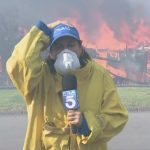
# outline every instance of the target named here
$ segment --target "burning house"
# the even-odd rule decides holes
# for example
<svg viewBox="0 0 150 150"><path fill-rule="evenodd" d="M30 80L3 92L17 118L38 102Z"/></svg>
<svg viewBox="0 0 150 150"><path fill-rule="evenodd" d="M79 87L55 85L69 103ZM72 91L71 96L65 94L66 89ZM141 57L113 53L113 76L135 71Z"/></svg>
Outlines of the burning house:
<svg viewBox="0 0 150 150"><path fill-rule="evenodd" d="M126 85L133 84L150 84L150 49L147 47L143 47L142 49L138 48L127 49L121 50L99 49L98 50L85 48L86 49L90 55L94 58L97 63L107 69L113 77L116 83L119 84L128 84Z"/></svg>
<svg viewBox="0 0 150 150"><path fill-rule="evenodd" d="M36 5L34 1L26 2L26 6L23 1L15 0L16 4L13 0L14 8L8 9L3 9L3 11L10 15L12 10L16 11L16 7L18 6L17 16L19 23L23 24L27 27L32 25L36 22L34 21L40 19L48 23L64 18L71 21L69 22L74 25L78 28L83 44L91 55L99 64L103 66L110 72L117 84L128 84L132 83L145 84L150 84L150 21L149 17L150 13L149 9L150 1L130 0L117 0L113 1L107 0L99 0L73 1L64 1L63 4L53 0L46 3L40 2L36 3ZM6 23L6 25L2 25L7 29L6 30L2 37L1 42L1 50L0 55L2 56L2 60L0 60L0 74L1 76L5 66L6 59L11 49L5 47L13 41L8 42L7 39L11 40L18 35L17 31L24 34L28 31L21 27L15 31L13 25L17 25L14 19L16 17L9 17L8 21L12 19L11 23ZM20 6L24 6L24 9L20 9ZM10 38L4 38L8 34ZM12 4L10 2L5 6L9 7L8 4ZM50 7L51 3L53 3L53 7ZM1 5L1 9L6 8ZM4 31L3 30L2 26L0 31ZM3 18L6 18L6 14L4 16ZM4 48L2 46L5 42ZM12 25L13 28L9 29Z"/></svg>
<svg viewBox="0 0 150 150"><path fill-rule="evenodd" d="M133 8L130 2L125 0L120 1L118 0L113 2L101 0L99 3L99 9L95 10L92 14L89 14L91 18L91 22L87 21L89 23L84 25L79 23L79 19L82 23L83 16L76 15L75 19L70 18L71 22L79 29L83 43L88 51L91 55L99 64L103 66L110 72L117 84L150 84L150 24L149 19L145 16L147 16L147 12L144 6L140 4ZM137 7L143 9L137 9ZM111 2L111 7L109 6Z"/></svg>
<svg viewBox="0 0 150 150"><path fill-rule="evenodd" d="M145 49L131 48L133 49L118 50L114 51L110 50L98 50L99 59L98 57L94 59L99 63L99 64L104 66L112 75L117 84L129 84L133 83L144 84L149 84L150 82L150 67L149 69L150 63L149 57L150 50Z"/></svg>

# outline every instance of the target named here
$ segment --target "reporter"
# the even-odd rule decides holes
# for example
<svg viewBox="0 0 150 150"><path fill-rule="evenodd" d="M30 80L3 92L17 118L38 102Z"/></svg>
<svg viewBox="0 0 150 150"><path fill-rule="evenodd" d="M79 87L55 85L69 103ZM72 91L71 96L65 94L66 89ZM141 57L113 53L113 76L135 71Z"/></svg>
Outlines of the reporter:
<svg viewBox="0 0 150 150"><path fill-rule="evenodd" d="M35 27L34 25L26 36L16 45L14 50L7 63L7 70L10 77L15 86L21 93L25 100L27 108L28 118L28 123L24 145L23 150L45 150L43 149L63 150L69 149L76 150L107 150L107 143L110 139L121 131L126 123L128 118L128 113L126 109L122 104L118 95L116 87L108 72L102 67L96 64L91 58L85 50L82 45L79 34L76 28L65 22L58 21L47 25L40 21L39 21ZM80 108L77 110L70 110L66 112L63 106L61 97L62 85L61 86L62 76L67 73L75 75L77 79L79 98L79 102ZM64 67L62 61L62 57L63 53L69 53L69 54L73 60L74 66L69 71ZM50 47L49 55L46 61L41 59L41 51L45 50L49 45ZM78 127L78 131L75 135L70 132L70 127L73 124Z"/></svg>

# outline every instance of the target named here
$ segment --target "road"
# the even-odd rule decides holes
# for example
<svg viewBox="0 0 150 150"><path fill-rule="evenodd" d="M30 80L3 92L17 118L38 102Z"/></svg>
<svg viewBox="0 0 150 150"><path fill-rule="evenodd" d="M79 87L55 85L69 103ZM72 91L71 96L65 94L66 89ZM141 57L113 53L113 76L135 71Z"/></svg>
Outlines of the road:
<svg viewBox="0 0 150 150"><path fill-rule="evenodd" d="M129 113L129 120L126 126L122 132L111 140L108 144L108 150L150 150L150 112L140 112L136 113ZM0 150L22 150L23 143L24 139L27 122L27 116L25 115L0 115Z"/></svg>

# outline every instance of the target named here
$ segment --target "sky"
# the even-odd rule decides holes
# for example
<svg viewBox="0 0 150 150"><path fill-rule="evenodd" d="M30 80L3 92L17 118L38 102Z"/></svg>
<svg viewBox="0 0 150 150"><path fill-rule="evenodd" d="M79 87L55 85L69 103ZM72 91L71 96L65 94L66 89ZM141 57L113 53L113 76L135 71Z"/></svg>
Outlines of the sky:
<svg viewBox="0 0 150 150"><path fill-rule="evenodd" d="M73 1L69 0L36 0L0 0L0 13L2 13L5 15L12 15L12 14L17 17L18 21L23 24L27 24L31 25L35 23L39 20L43 20L47 23L52 22L58 19L71 17L78 17L78 21L82 24L87 24L87 26L92 27L99 22L100 22L103 17L111 24L113 25L114 22L117 22L122 18L126 19L130 23L133 15L140 18L141 17L148 21L150 20L149 17L150 12L148 6L150 6L150 1L148 0L77 0Z"/></svg>
<svg viewBox="0 0 150 150"><path fill-rule="evenodd" d="M121 38L122 34L121 27L122 22L126 22L126 23L130 28L132 35L136 32L139 24L141 20L144 20L144 24L147 24L150 28L150 10L149 8L150 4L150 0L76 0L74 1L68 0L15 0L0 0L0 14L10 18L14 18L14 21L18 22L20 26L30 27L37 23L38 20L42 20L47 24L55 21L61 19L71 19L71 21L76 20L77 24L84 28L84 32L90 36L87 41L95 42L97 38L101 36L98 33L100 27L105 20L109 29L113 31L114 36L117 40Z"/></svg>
<svg viewBox="0 0 150 150"><path fill-rule="evenodd" d="M87 41L91 41L91 45L87 45L87 47L92 45L92 44L97 46L94 48L104 48L107 44L107 48L112 48L112 44L119 48L118 43L123 42L123 46L127 46L125 45L131 42L127 42L128 38L127 36L125 40L121 37L122 33L120 27L120 26L124 21L129 26L131 31L130 38L133 41L138 38L132 37L136 32L138 37L142 37L137 30L141 21L144 20L144 24L147 27L144 34L150 31L150 8L149 10L150 4L150 0L0 0L0 14L7 18L11 18L14 22L18 22L20 26L30 27L37 23L38 20L42 20L47 24L57 20L66 18L77 21L81 28L84 27L84 31L90 35L90 39L85 40ZM103 30L109 32L112 37L108 37L107 33L103 34L99 34L98 31L100 26L104 26ZM150 32L146 37L150 42ZM110 45L110 39L113 41ZM107 25L103 24L104 21ZM125 35L128 35L128 31ZM97 41L94 39L100 39ZM125 41L121 41L121 39ZM101 37L99 36L104 35Z"/></svg>

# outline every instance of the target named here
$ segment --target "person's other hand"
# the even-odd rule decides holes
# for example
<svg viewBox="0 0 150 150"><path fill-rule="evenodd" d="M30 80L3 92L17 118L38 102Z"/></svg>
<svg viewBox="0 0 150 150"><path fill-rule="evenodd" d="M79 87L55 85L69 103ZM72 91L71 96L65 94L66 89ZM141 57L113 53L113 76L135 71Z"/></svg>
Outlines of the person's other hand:
<svg viewBox="0 0 150 150"><path fill-rule="evenodd" d="M47 24L47 27L51 29L55 27L56 26L62 22L58 20L58 21L51 23Z"/></svg>
<svg viewBox="0 0 150 150"><path fill-rule="evenodd" d="M78 110L69 110L67 113L67 119L70 125L75 125L80 126L82 122L82 113Z"/></svg>
<svg viewBox="0 0 150 150"><path fill-rule="evenodd" d="M51 29L57 26L57 25L62 23L65 24L71 25L71 23L67 20L60 20L47 24L47 27Z"/></svg>

